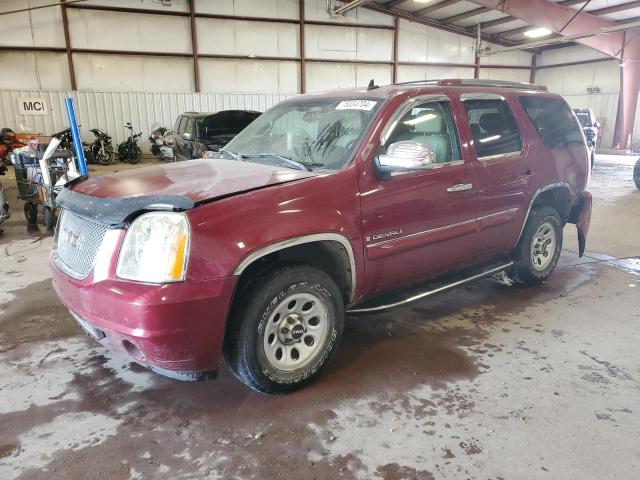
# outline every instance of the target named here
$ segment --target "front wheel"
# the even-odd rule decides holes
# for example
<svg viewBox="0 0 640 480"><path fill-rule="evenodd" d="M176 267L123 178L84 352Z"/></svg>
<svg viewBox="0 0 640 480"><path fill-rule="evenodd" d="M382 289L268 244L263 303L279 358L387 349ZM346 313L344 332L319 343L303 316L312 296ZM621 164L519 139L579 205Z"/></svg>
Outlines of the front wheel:
<svg viewBox="0 0 640 480"><path fill-rule="evenodd" d="M514 268L516 279L527 285L538 285L542 283L550 276L560 257L563 240L563 230L562 221L556 210L550 207L541 207L531 211L520 240L514 254L515 263Z"/></svg>
<svg viewBox="0 0 640 480"><path fill-rule="evenodd" d="M136 164L140 162L142 155L141 149L139 147L135 147L129 152L129 156L128 160L130 164Z"/></svg>
<svg viewBox="0 0 640 480"><path fill-rule="evenodd" d="M635 184L638 190L639 189L640 191L640 159L638 159L634 167L634 176L633 174Z"/></svg>
<svg viewBox="0 0 640 480"><path fill-rule="evenodd" d="M115 156L114 152L112 148L105 148L99 150L95 156L99 164L103 166L107 166L112 164Z"/></svg>
<svg viewBox="0 0 640 480"><path fill-rule="evenodd" d="M309 266L294 265L278 269L257 281L241 295L231 321L224 348L227 363L237 378L251 388L264 393L277 394L289 392L304 386L317 376L330 359L336 349L342 334L344 318L343 300L336 283L325 273Z"/></svg>

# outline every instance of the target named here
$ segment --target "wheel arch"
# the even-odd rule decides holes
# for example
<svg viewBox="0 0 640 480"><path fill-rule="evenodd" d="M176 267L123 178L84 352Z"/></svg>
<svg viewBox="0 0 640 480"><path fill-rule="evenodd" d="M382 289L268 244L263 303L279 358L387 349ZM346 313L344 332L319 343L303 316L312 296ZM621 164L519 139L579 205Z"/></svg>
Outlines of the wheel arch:
<svg viewBox="0 0 640 480"><path fill-rule="evenodd" d="M555 208L558 212L562 220L563 224L568 221L571 210L573 191L570 185L565 182L558 182L541 187L534 193L532 197L517 239L515 243L514 248L518 245L522 236L531 212L535 207L542 206L549 206Z"/></svg>
<svg viewBox="0 0 640 480"><path fill-rule="evenodd" d="M259 249L248 255L235 269L233 274L240 276L239 284L251 273L259 274L275 261L304 263L317 268L331 276L345 296L345 304L354 300L356 291L356 264L352 246L348 239L342 235L335 233L317 233L280 241Z"/></svg>

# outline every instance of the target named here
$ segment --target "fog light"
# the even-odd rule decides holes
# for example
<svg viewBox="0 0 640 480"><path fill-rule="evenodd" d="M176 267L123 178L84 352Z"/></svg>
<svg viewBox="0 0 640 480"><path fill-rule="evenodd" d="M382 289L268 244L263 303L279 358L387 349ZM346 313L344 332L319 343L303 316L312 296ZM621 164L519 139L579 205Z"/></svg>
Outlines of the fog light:
<svg viewBox="0 0 640 480"><path fill-rule="evenodd" d="M142 353L137 347L127 340L123 340L122 343L123 346L129 355L138 360L142 360L144 359L144 355Z"/></svg>

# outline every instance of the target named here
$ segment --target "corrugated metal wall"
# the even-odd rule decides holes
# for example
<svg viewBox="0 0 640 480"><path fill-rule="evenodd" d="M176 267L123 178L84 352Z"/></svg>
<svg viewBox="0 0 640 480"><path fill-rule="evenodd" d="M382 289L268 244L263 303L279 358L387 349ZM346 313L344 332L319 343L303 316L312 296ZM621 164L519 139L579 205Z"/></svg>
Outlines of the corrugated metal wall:
<svg viewBox="0 0 640 480"><path fill-rule="evenodd" d="M102 128L111 134L115 143L123 141L128 135L128 131L122 126L127 122L131 122L136 132L142 131L142 149L148 150L147 136L153 124L160 124L172 128L177 116L186 111L212 112L230 109L243 109L263 111L290 96L286 94L248 93L176 93L64 91L14 90L2 90L0 94L0 127L9 127L17 131L30 131L36 133L51 134L66 128L68 124L63 99L71 95L74 99L78 120L82 127L82 135L85 140L92 140L91 128ZM21 115L18 110L18 102L19 98L42 98L47 104L50 113L43 116Z"/></svg>

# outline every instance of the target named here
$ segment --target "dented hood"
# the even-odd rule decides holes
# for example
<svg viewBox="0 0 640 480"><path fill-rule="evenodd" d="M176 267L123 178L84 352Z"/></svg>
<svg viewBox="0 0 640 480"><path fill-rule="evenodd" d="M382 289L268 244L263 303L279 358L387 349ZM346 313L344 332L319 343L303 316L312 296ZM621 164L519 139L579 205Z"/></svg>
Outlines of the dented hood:
<svg viewBox="0 0 640 480"><path fill-rule="evenodd" d="M158 165L90 178L71 187L74 192L93 197L115 199L147 197L162 197L175 196L186 197L197 203L234 194L314 176L313 172L293 170L285 167L222 159L199 159L189 161Z"/></svg>

